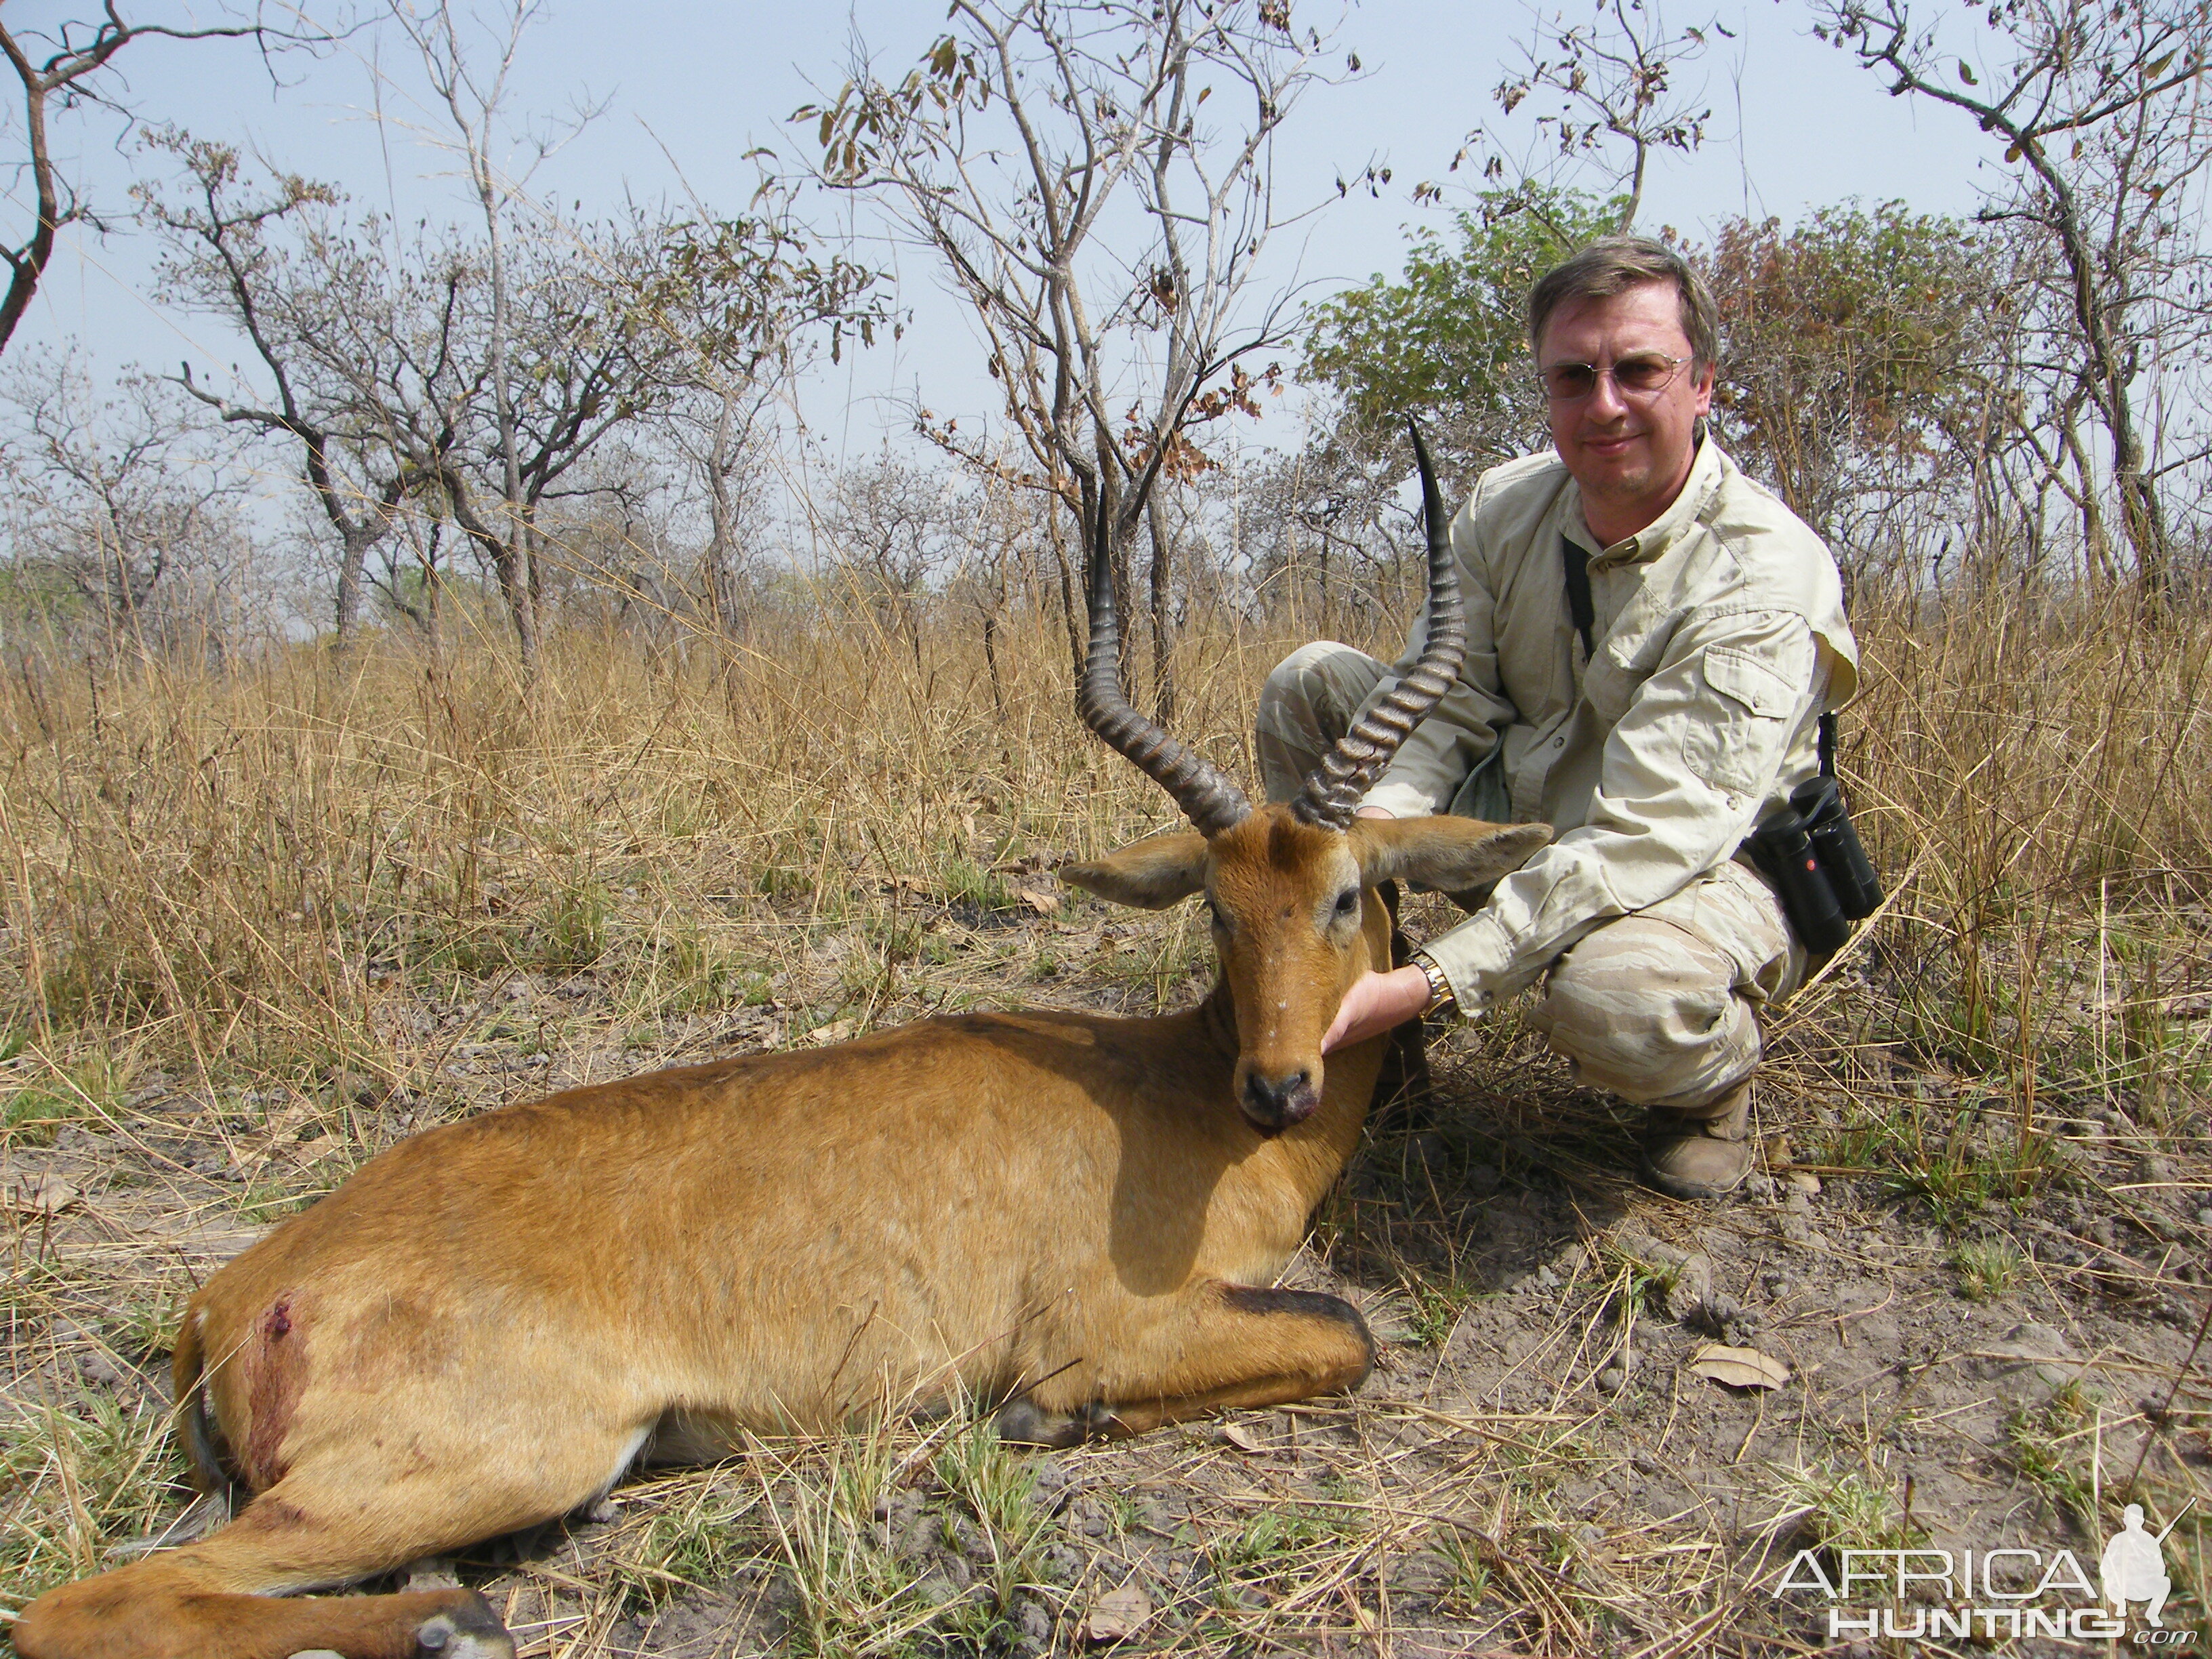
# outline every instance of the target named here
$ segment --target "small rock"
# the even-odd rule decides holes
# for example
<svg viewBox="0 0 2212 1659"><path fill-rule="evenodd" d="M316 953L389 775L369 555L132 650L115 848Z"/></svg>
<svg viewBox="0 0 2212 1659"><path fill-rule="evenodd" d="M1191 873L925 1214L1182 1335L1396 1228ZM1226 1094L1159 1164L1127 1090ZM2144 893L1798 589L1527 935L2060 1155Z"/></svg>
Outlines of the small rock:
<svg viewBox="0 0 2212 1659"><path fill-rule="evenodd" d="M2199 1225L2212 1228L2212 1206L2202 1207L2197 1212L2196 1219Z"/></svg>
<svg viewBox="0 0 2212 1659"><path fill-rule="evenodd" d="M1599 1372L1595 1380L1598 1391L1607 1395L1617 1394L1626 1386L1626 1373L1618 1364L1608 1365Z"/></svg>
<svg viewBox="0 0 2212 1659"><path fill-rule="evenodd" d="M1040 1645L1048 1643L1052 1634L1052 1619L1038 1601L1026 1599L1022 1605L1019 1615L1019 1623L1024 1637Z"/></svg>

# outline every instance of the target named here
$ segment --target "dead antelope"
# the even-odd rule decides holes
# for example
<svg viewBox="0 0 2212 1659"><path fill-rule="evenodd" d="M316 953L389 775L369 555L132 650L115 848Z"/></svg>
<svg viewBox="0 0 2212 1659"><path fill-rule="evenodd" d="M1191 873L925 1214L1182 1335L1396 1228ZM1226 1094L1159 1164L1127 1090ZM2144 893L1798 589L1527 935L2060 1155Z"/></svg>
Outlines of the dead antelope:
<svg viewBox="0 0 2212 1659"><path fill-rule="evenodd" d="M188 1307L174 1357L175 1395L198 1478L252 1494L239 1517L204 1539L51 1592L27 1608L12 1634L24 1659L268 1659L324 1649L356 1659L512 1656L512 1639L472 1590L287 1600L554 1518L602 1494L637 1462L713 1460L750 1431L822 1431L906 1398L989 1401L1007 1437L1049 1443L1134 1431L1215 1407L1267 1405L1357 1384L1373 1348L1358 1312L1338 1297L1270 1287L1355 1145L1387 1046L1381 1037L1322 1059L1319 1045L1345 991L1364 969L1389 966L1389 921L1376 884L1399 878L1453 891L1493 879L1528 857L1549 831L1455 820L1354 821L1356 799L1455 672L1465 633L1441 507L1424 454L1431 591L1427 653L1417 672L1345 740L1291 803L1260 806L1121 699L1111 580L1094 577L1090 656L1078 703L1088 725L1168 790L1194 824L1060 873L1107 900L1154 909L1203 893L1222 965L1212 994L1190 1012L1144 1019L1043 1012L937 1018L817 1052L745 1057L574 1091L428 1131L392 1148L216 1273Z"/></svg>

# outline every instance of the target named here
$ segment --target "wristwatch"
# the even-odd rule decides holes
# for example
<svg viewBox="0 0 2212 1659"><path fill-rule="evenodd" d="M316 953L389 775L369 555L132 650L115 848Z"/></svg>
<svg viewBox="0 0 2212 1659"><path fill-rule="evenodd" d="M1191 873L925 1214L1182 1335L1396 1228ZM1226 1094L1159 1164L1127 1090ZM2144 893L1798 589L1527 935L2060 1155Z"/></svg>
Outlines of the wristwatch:
<svg viewBox="0 0 2212 1659"><path fill-rule="evenodd" d="M1424 1016L1434 1012L1441 1006L1449 1005L1456 1008L1456 996L1449 981L1436 962L1425 953L1416 951L1410 956L1411 963L1422 970L1427 980L1430 989L1430 1000L1422 1011Z"/></svg>

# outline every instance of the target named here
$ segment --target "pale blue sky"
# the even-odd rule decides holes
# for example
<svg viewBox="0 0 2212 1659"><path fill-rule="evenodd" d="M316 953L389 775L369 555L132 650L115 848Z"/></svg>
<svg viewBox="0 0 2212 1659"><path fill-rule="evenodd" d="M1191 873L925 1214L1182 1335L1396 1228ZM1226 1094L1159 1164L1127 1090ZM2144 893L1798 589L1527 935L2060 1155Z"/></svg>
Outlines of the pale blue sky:
<svg viewBox="0 0 2212 1659"><path fill-rule="evenodd" d="M680 191L677 170L711 204L739 209L754 176L743 154L757 144L791 146L790 112L842 78L849 40L864 38L884 70L903 72L943 27L942 5L877 1L807 16L799 8L556 0L526 42L514 107L550 116L587 94L608 107L539 177L586 210ZM1723 0L1716 13L1741 39L1704 68L1714 137L1697 161L1662 162L1649 187L1644 222L1698 231L1736 211L1795 216L1810 204L1898 197L1924 210L1971 212L1992 157L1984 138L1955 114L1891 99L1846 57L1809 39L1795 0ZM1317 290L1398 268L1407 229L1439 216L1407 198L1413 181L1439 175L1468 128L1497 117L1490 94L1533 15L1516 0L1448 5L1367 2L1346 15L1339 41L1359 53L1365 73L1351 84L1317 89L1286 128L1279 156L1279 200L1320 200L1372 155L1395 170L1390 193L1335 203L1276 243L1276 286L1303 279ZM126 59L129 98L144 119L179 121L201 135L253 143L286 167L338 183L362 203L416 215L459 215L465 204L434 154L370 118L373 63L381 62L386 115L419 118L404 41L364 33L345 50L282 66L293 84L273 90L250 48L234 44L134 46ZM118 227L106 240L74 228L10 353L75 338L104 371L192 356L198 368L219 376L240 353L213 322L163 312L146 297L147 248L125 212L131 163L115 151L118 123L96 113L57 115L57 143ZM902 407L915 395L968 428L994 408L970 331L921 255L877 247L896 263L902 299L916 314L905 338L823 370L804 396L820 459L866 452L906 426ZM60 9L38 0L12 0L9 20L20 30ZM1298 20L1326 23L1319 7L1305 4Z"/></svg>

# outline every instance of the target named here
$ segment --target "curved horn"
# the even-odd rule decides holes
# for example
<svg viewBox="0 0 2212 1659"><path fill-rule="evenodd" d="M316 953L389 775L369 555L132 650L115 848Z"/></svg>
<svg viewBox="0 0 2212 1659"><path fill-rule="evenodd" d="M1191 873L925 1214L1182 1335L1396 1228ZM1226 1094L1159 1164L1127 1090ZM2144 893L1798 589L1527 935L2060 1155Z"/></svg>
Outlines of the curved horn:
<svg viewBox="0 0 2212 1659"><path fill-rule="evenodd" d="M1200 831L1210 837L1232 828L1252 811L1245 795L1227 775L1193 752L1129 705L1121 692L1119 626L1108 545L1106 497L1100 489L1090 574L1090 643L1076 701L1079 714L1091 730L1169 793Z"/></svg>
<svg viewBox="0 0 2212 1659"><path fill-rule="evenodd" d="M1351 825L1360 800L1413 730L1437 705L1456 677L1466 653L1467 628L1457 572L1438 485L1418 422L1409 419L1408 426L1421 479L1428 552L1429 599L1425 649L1417 664L1380 702L1363 714L1309 776L1291 808L1305 823L1343 832Z"/></svg>

